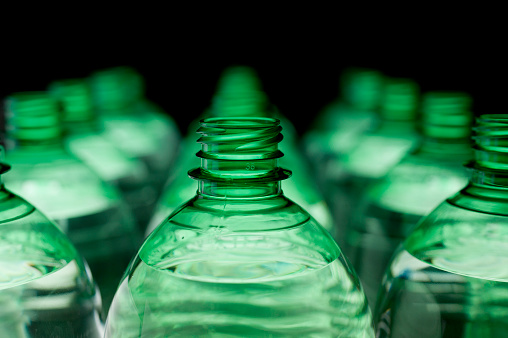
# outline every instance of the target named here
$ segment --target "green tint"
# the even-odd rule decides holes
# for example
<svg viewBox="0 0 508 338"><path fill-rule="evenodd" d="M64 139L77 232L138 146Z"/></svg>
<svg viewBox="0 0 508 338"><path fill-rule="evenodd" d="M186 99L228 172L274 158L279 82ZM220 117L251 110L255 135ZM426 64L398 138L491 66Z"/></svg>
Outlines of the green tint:
<svg viewBox="0 0 508 338"><path fill-rule="evenodd" d="M148 168L150 181L146 185L147 189L140 200L146 203L145 208L139 208L138 218L143 230L147 225L164 183L167 179L178 145L180 136L178 128L170 116L144 97L144 89L143 78L134 69L125 67L118 67L95 72L90 79L94 105L105 128L104 136L114 144L129 157L143 162ZM155 191L153 195L149 190ZM144 210L144 214L139 213Z"/></svg>
<svg viewBox="0 0 508 338"><path fill-rule="evenodd" d="M3 161L3 148L0 147L0 337L47 337L56 335L68 337L101 337L103 329L99 319L100 301L91 277L88 273L82 260L69 240L53 223L26 201L6 190L1 182L2 176L10 167Z"/></svg>
<svg viewBox="0 0 508 338"><path fill-rule="evenodd" d="M59 225L88 262L100 288L103 298L103 305L107 309L123 271L136 250L139 239L131 214L115 188L102 180L86 165L65 151L61 135L42 138L37 130L56 129L61 130L56 101L45 93L25 93L7 99L6 111L7 115L7 136L10 148L6 156L15 169L4 176L6 186L15 193L24 197ZM37 122L42 119L53 123L40 126ZM31 110L19 109L30 105ZM39 109L37 102L45 102Z"/></svg>
<svg viewBox="0 0 508 338"><path fill-rule="evenodd" d="M335 154L326 164L326 174L325 181L327 185L326 196L334 213L334 236L349 257L344 235L351 225L354 216L353 212L358 206L368 185L383 178L388 172L393 167L407 154L419 144L419 137L415 127L415 121L419 95L418 87L413 81L406 79L387 79L385 83L380 111L381 121L375 130L361 134L358 138L354 147L348 152L341 154Z"/></svg>
<svg viewBox="0 0 508 338"><path fill-rule="evenodd" d="M358 207L354 212L354 220L346 235L348 249L347 253L362 281L370 304L374 305L382 277L390 258L397 247L415 227L420 218L426 215L448 197L467 185L468 176L463 164L470 160L472 156L469 133L457 132L467 129L470 133L472 115L469 105L471 101L467 94L459 93L434 92L423 95L422 137L424 142L414 152L408 155L383 178L368 187Z"/></svg>
<svg viewBox="0 0 508 338"><path fill-rule="evenodd" d="M202 161L201 167L190 171L190 175L198 180L198 193L155 229L146 240L126 274L118 290L108 316L106 327L106 337L123 337L127 334L138 336L238 336L242 337L263 336L330 336L373 337L370 314L361 285L328 232L318 224L300 207L284 197L280 189L280 180L287 178L291 172L278 167L277 159L282 155L277 145L281 138L278 120L266 118L240 118L230 119L212 118L203 120L200 130L202 147L198 154Z"/></svg>
<svg viewBox="0 0 508 338"><path fill-rule="evenodd" d="M122 151L108 138L104 137L102 125L97 120L92 107L90 90L87 81L79 79L55 81L49 87L50 94L60 102L62 107L62 117L65 129L65 144L70 153L84 162L94 170L105 181L119 188L129 207L132 211L140 228L144 231L147 212L153 208L153 201L157 193L156 189L150 185L149 173L145 164L136 158L130 157Z"/></svg>
<svg viewBox="0 0 508 338"><path fill-rule="evenodd" d="M341 96L326 107L318 116L309 130L303 137L305 154L310 160L312 168L317 174L319 184L324 188L326 184L325 176L327 167L326 162L331 158L341 156L349 151L356 143L360 135L374 127L378 119L377 112L382 96L384 78L382 74L371 69L352 68L345 71L341 76Z"/></svg>
<svg viewBox="0 0 508 338"><path fill-rule="evenodd" d="M213 98L211 106L205 116L223 117L261 117L274 116L279 117L285 131L295 129L289 121L276 112L275 106L271 105L265 93L259 89L260 85L258 80L240 81L245 74L252 76L254 71L247 72L246 67L232 67L225 70L219 81L217 93ZM296 143L294 132L286 132L284 139L279 146L286 155L281 160L281 165L294 168L292 177L284 182L283 187L286 195L306 210L323 226L330 231L332 227L332 217L327 205L313 181L308 170L308 166ZM156 210L147 229L148 234L165 218L175 210L185 201L193 197L196 190L195 184L185 175L189 167L199 166L199 162L195 155L199 148L193 135L189 135L182 143L182 147L179 156L175 162L175 166L160 199ZM243 84L240 91L240 85L228 91L223 88L229 83ZM199 123L191 123L191 126ZM285 137L288 133L291 137ZM255 87L252 82L256 83Z"/></svg>
<svg viewBox="0 0 508 338"><path fill-rule="evenodd" d="M508 255L505 236L508 232L508 174L503 157L507 153L508 115L481 116L474 131L474 159L469 166L472 172L471 180L463 190L449 198L423 219L396 252L387 271L384 283L378 298L377 317L380 336L457 337L505 337L508 333L508 271L505 266ZM486 156L491 160L486 163L481 160Z"/></svg>

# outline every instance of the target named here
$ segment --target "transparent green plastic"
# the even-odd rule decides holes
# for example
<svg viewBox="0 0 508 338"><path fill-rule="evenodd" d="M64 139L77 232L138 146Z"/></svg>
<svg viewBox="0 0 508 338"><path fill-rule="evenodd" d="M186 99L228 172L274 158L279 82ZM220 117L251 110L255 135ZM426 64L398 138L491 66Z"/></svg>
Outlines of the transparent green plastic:
<svg viewBox="0 0 508 338"><path fill-rule="evenodd" d="M419 92L417 84L407 79L386 79L379 112L381 119L378 126L374 130L361 134L353 148L346 153L334 155L327 163L325 180L326 184L325 196L333 213L334 225L333 235L348 256L347 248L344 235L351 226L354 217L353 212L358 206L367 187L374 182L381 179L407 154L417 147L420 142L415 123L418 104L418 96Z"/></svg>
<svg viewBox="0 0 508 338"><path fill-rule="evenodd" d="M104 135L128 156L142 161L148 166L150 181L147 187L156 191L155 195L145 196L141 199L145 204L144 208L139 208L139 217L142 228L146 228L160 193L169 175L169 171L176 155L180 138L180 133L177 126L171 117L160 108L144 97L144 90L143 77L133 69L126 67L117 67L95 72L90 78L94 106L105 128ZM140 214L144 210L144 215Z"/></svg>
<svg viewBox="0 0 508 338"><path fill-rule="evenodd" d="M200 128L202 149L198 154L202 161L201 166L188 173L198 181L198 193L154 230L146 240L126 273L114 299L106 325L106 337L198 336L225 337L280 336L373 337L369 309L359 281L328 232L315 221L307 212L284 196L280 188L280 181L290 175L289 171L278 167L277 159L283 155L278 149L281 129L277 120L266 118L236 118L232 119L210 118L203 121Z"/></svg>
<svg viewBox="0 0 508 338"><path fill-rule="evenodd" d="M7 139L7 159L15 168L4 176L5 187L22 196L57 223L87 261L101 290L104 308L108 308L122 274L138 247L141 237L137 229L132 216L116 188L108 184L80 160L68 153L63 146L61 124L58 117L56 101L44 92L31 92L12 95L6 99Z"/></svg>
<svg viewBox="0 0 508 338"><path fill-rule="evenodd" d="M399 337L404 336L427 337L505 337L508 333L508 275L506 265L508 254L505 237L508 232L508 115L482 115L475 130L474 161L467 166L471 169L471 180L463 190L449 198L423 219L399 248L392 259L379 294L377 316L379 337Z"/></svg>
<svg viewBox="0 0 508 338"><path fill-rule="evenodd" d="M347 253L362 282L370 304L374 306L377 293L385 270L393 253L397 247L415 227L420 218L426 215L448 197L461 189L467 184L468 174L463 164L472 159L470 136L472 114L470 110L470 99L465 93L433 92L424 95L422 106L422 133L423 143L413 152L409 154L383 178L368 187L357 209L353 213L354 219L346 234Z"/></svg>
<svg viewBox="0 0 508 338"><path fill-rule="evenodd" d="M285 131L288 130L289 137L285 137L279 146L285 155L280 161L282 166L294 168L292 177L283 183L284 189L287 196L306 210L323 226L328 230L332 231L332 220L331 213L311 174L310 169L297 144L294 128L289 120L280 115L274 106L270 104L266 95L261 89L261 83L252 68L236 66L227 68L219 79L217 89L209 109L203 116L226 117L276 117L281 120L281 124ZM196 188L194 182L186 176L187 168L199 166L199 161L194 155L200 150L193 132L187 136L181 143L182 147L169 180L159 200L158 205L147 229L147 234L151 232L161 221L178 208L181 204L195 195ZM190 126L199 125L197 121Z"/></svg>
<svg viewBox="0 0 508 338"><path fill-rule="evenodd" d="M338 99L327 105L314 121L309 129L303 137L303 143L305 154L309 159L312 166L312 170L317 173L318 183L323 186L327 184L323 178L327 167L326 160L348 152L356 143L360 135L374 128L379 118L377 113L380 103L384 79L383 75L378 71L360 68L350 68L343 72L341 78L340 95Z"/></svg>
<svg viewBox="0 0 508 338"><path fill-rule="evenodd" d="M67 237L47 218L30 204L21 198L5 189L1 181L3 174L10 168L3 160L3 150L0 146L0 201L0 337L102 337L103 328L99 318L101 307L100 297L90 274L80 256Z"/></svg>
<svg viewBox="0 0 508 338"><path fill-rule="evenodd" d="M65 145L69 152L87 164L105 181L119 188L129 207L131 209L141 231L145 231L147 214L153 207L153 201L157 199L158 191L151 183L150 174L145 163L134 157L130 157L124 152L120 150L118 146L103 134L104 129L102 123L97 119L97 115L92 107L90 85L83 79L70 79L53 82L49 87L49 93L61 103L65 137Z"/></svg>

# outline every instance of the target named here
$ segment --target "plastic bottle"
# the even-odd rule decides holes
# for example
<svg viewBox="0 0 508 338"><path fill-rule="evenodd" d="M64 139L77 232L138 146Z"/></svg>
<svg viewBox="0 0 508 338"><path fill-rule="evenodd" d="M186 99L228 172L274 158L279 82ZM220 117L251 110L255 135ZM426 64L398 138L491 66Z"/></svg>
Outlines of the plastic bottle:
<svg viewBox="0 0 508 338"><path fill-rule="evenodd" d="M354 147L346 153L334 157L326 163L326 177L328 189L324 193L333 213L334 225L333 235L340 246L344 248L346 256L349 256L344 236L350 227L354 216L353 212L357 207L368 185L383 178L391 168L397 164L402 158L419 144L419 136L416 130L416 122L419 99L419 89L416 83L408 79L391 79L385 80L383 95L379 112L380 118L378 126L373 130L363 134L358 138Z"/></svg>
<svg viewBox="0 0 508 338"><path fill-rule="evenodd" d="M380 337L414 336L419 337L505 337L508 333L508 271L506 262L508 255L505 236L508 232L508 123L508 115L481 115L474 130L474 160L467 165L471 171L471 179L466 187L442 203L420 222L417 227L397 250L387 271L378 300L377 322Z"/></svg>
<svg viewBox="0 0 508 338"><path fill-rule="evenodd" d="M65 144L70 153L79 158L97 172L103 180L119 188L140 227L140 231L144 231L145 224L141 224L146 216L146 209L151 209L154 197L157 193L154 188L150 186L149 172L146 164L136 158L130 157L122 151L108 138L104 137L103 130L103 124L97 119L97 115L92 106L90 88L86 80L82 79L70 79L53 82L49 87L50 94L60 102L62 107L62 118L64 125Z"/></svg>
<svg viewBox="0 0 508 338"><path fill-rule="evenodd" d="M269 101L266 94L262 91L260 82L253 69L244 66L228 67L219 79L217 89L209 109L204 115L216 117L275 117L280 118L282 127L291 135L283 140L280 145L281 150L286 154L281 160L281 165L294 168L292 177L285 182L286 195L306 210L323 226L328 230L332 231L332 219L330 210L312 177L304 157L297 146L296 132L289 120L283 117ZM195 195L195 184L184 174L190 167L200 165L194 154L200 150L193 135L188 137L181 143L184 147L175 163L174 175L178 175L175 180L169 181L159 201L156 210L149 224L147 233L151 232L160 222L185 201ZM195 127L197 122L190 124Z"/></svg>
<svg viewBox="0 0 508 338"><path fill-rule="evenodd" d="M6 187L15 193L22 196L58 224L87 261L101 290L104 309L108 308L117 286L127 265L137 250L141 237L126 204L117 189L100 179L98 175L82 162L65 150L62 135L62 128L56 101L45 92L27 92L14 94L6 98L5 103L7 130L7 159L15 168L3 177Z"/></svg>
<svg viewBox="0 0 508 338"><path fill-rule="evenodd" d="M472 159L470 139L472 116L470 109L471 100L469 96L463 93L443 92L432 92L424 95L422 105L422 144L413 152L409 154L382 179L368 188L360 205L354 212L355 219L346 234L348 255L363 284L370 304L374 306L377 292L380 286L383 274L395 249L415 227L420 218L426 215L448 197L461 189L467 184L468 176L463 164Z"/></svg>
<svg viewBox="0 0 508 338"><path fill-rule="evenodd" d="M334 157L339 157L352 149L356 143L360 135L375 128L379 118L377 113L382 95L384 77L379 71L363 68L348 68L342 73L340 81L340 94L339 98L327 105L314 121L302 139L305 154L312 166L312 170L316 173L320 186L326 186L325 171L327 161Z"/></svg>
<svg viewBox="0 0 508 338"><path fill-rule="evenodd" d="M0 146L0 337L102 337L103 328L99 318L101 307L100 297L89 272L77 251L66 236L59 230L57 226L25 200L5 189L1 180L4 173L11 168L3 160L3 148Z"/></svg>
<svg viewBox="0 0 508 338"><path fill-rule="evenodd" d="M143 199L146 204L143 215L138 214L139 222L144 230L147 226L160 193L169 175L171 166L174 160L180 139L180 133L176 125L169 115L165 113L153 103L144 98L144 90L143 77L133 69L126 67L117 67L95 72L90 78L94 106L98 113L99 118L105 127L104 135L129 156L142 161L147 165L150 173L151 183L146 186L147 190Z"/></svg>
<svg viewBox="0 0 508 338"><path fill-rule="evenodd" d="M228 336L333 336L372 337L371 319L365 297L358 280L328 232L323 228L300 207L284 197L280 188L280 181L288 177L290 172L277 166L277 159L282 156L277 145L282 138L278 120L266 118L210 118L202 121L200 130L202 149L198 154L202 161L201 167L190 171L189 175L198 180L198 193L152 232L146 240L126 274L117 292L106 323L106 337L122 337L127 333L137 336L164 336L168 335L221 337Z"/></svg>

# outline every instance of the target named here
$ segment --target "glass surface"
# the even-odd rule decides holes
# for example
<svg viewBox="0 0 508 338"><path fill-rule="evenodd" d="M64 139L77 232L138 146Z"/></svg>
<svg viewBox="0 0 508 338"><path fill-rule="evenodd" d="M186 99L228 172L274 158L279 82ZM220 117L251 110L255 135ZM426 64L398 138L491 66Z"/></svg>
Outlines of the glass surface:
<svg viewBox="0 0 508 338"><path fill-rule="evenodd" d="M186 336L284 336L295 335L331 337L340 336L373 337L370 312L360 283L329 233L305 211L282 194L279 181L288 177L290 172L277 167L277 158L282 156L277 146L281 138L277 120L265 118L235 119L205 119L200 130L202 147L198 155L201 159L201 167L191 171L190 175L199 180L198 193L155 229L145 241L125 275L112 304L106 326L106 337L153 336L177 335Z"/></svg>
<svg viewBox="0 0 508 338"><path fill-rule="evenodd" d="M102 134L103 129L102 125L98 120L92 106L90 89L85 79L71 79L53 82L49 87L49 92L62 104L62 118L64 123L65 139L65 145L69 152L84 162L90 167L105 181L119 188L125 200L135 216L141 231L145 230L146 220L151 209L153 202L157 197L157 192L149 183L149 173L146 164L135 158L127 156L116 144Z"/></svg>
<svg viewBox="0 0 508 338"><path fill-rule="evenodd" d="M99 119L105 126L104 136L130 157L140 160L147 165L149 171L150 184L146 186L154 189L156 193L142 196L146 206L138 209L139 213L144 210L145 214L139 215L139 220L144 229L148 223L152 212L162 188L167 178L177 150L180 134L176 125L170 116L152 102L143 97L143 79L137 72L130 68L119 67L96 72L91 76L92 96L95 108L99 115Z"/></svg>
<svg viewBox="0 0 508 338"><path fill-rule="evenodd" d="M101 309L101 303L99 294L86 267L68 238L46 217L24 200L6 190L0 181L0 337L47 337L51 336L74 337L101 337L103 329L99 317ZM0 155L1 174L6 170Z"/></svg>

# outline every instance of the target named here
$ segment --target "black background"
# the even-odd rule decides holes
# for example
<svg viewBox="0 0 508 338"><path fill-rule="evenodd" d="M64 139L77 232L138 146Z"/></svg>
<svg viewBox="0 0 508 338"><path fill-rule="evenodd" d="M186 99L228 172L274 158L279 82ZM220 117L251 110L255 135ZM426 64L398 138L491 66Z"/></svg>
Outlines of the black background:
<svg viewBox="0 0 508 338"><path fill-rule="evenodd" d="M142 73L146 82L147 96L165 109L176 120L183 131L191 120L198 116L209 103L221 71L229 65L244 64L256 69L272 102L276 104L284 115L290 118L300 132L304 132L321 108L337 96L339 75L348 66L358 66L378 69L388 76L412 78L420 85L422 92L434 90L451 90L466 91L474 97L474 114L506 112L506 80L507 74L504 30L479 24L480 15L473 17L454 12L440 16L421 13L424 20L417 20L416 12L407 13L405 20L385 16L373 10L369 15L353 10L330 13L331 8L311 11L301 7L297 14L288 10L269 16L265 11L250 13L249 17L224 13L217 15L197 5L193 13L192 9L170 11L157 8L137 12L138 8L132 7L128 13L111 12L76 18L68 11L64 21L60 16L51 20L43 18L32 23L27 17L3 26L0 77L0 95L4 97L16 91L44 90L51 81L66 78L86 77L96 70L121 65L132 66ZM197 7L201 16L193 15Z"/></svg>

